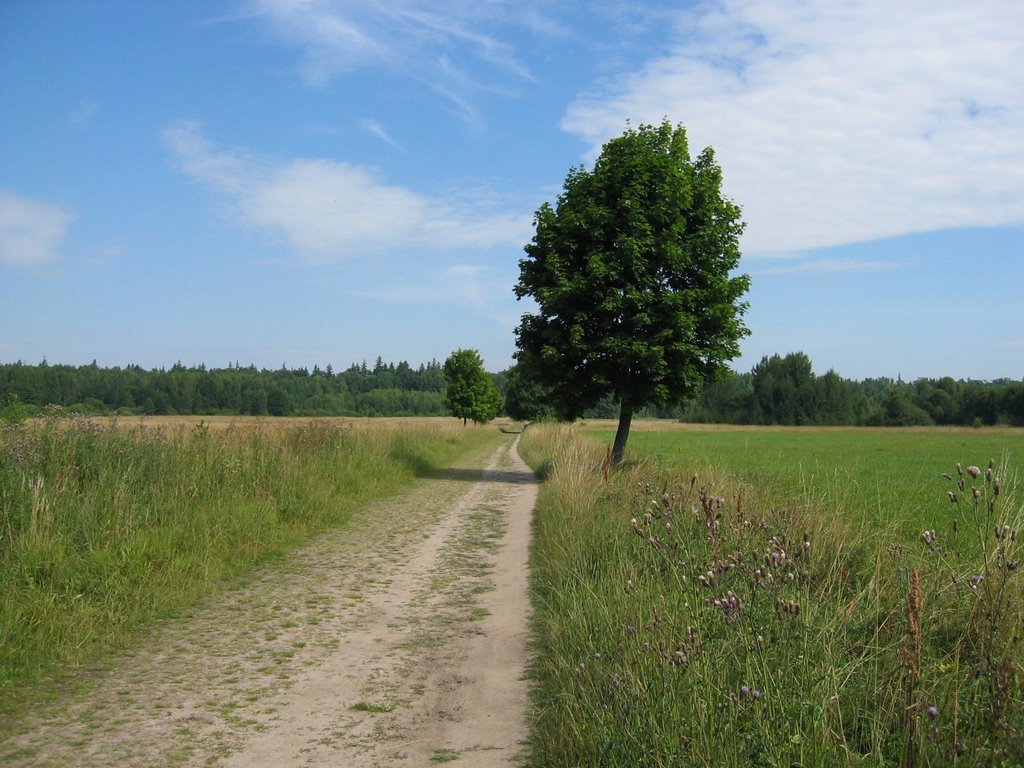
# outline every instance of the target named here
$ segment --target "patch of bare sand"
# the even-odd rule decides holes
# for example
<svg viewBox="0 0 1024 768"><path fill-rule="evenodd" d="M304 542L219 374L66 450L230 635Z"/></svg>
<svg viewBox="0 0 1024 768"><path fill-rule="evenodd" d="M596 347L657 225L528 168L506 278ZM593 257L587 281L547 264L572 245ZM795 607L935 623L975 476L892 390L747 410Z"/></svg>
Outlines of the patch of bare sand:
<svg viewBox="0 0 1024 768"><path fill-rule="evenodd" d="M263 570L250 584L231 591L191 617L171 623L134 656L97 675L89 691L30 717L0 749L0 762L14 766L308 766L420 766L443 760L453 765L501 766L514 764L526 737L527 546L537 481L508 442L490 457L480 455L422 481L398 497L367 506L350 526L324 535L291 557Z"/></svg>

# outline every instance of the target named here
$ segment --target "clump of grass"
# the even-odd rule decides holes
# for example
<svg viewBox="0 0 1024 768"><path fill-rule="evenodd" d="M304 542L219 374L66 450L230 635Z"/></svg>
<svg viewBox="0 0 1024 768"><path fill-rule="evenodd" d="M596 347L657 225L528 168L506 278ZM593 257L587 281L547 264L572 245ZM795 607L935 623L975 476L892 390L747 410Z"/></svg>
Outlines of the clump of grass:
<svg viewBox="0 0 1024 768"><path fill-rule="evenodd" d="M211 430L203 422L190 429L131 428L82 418L55 418L3 426L0 435L0 713L32 699L32 683L73 669L107 651L125 646L151 620L173 613L260 562L278 555L324 527L343 524L355 507L369 499L391 493L423 470L498 435L493 431L444 424L350 429L342 422L313 422L282 428Z"/></svg>
<svg viewBox="0 0 1024 768"><path fill-rule="evenodd" d="M944 531L928 530L922 532L922 574L929 584L930 637L926 637L926 656L932 679L922 681L924 689L911 706L928 714L929 728L916 750L927 758L967 764L1024 764L1024 686L1021 678L1020 659L1024 657L1024 605L1024 590L1020 578L1021 538L1024 510L1014 496L1003 491L999 477L1010 470L1005 463L998 469L993 459L986 467L956 465L955 473L944 473L949 484L949 523Z"/></svg>
<svg viewBox="0 0 1024 768"><path fill-rule="evenodd" d="M439 764L450 762L457 760L460 756L459 752L448 749L439 748L432 751L430 759L432 763Z"/></svg>
<svg viewBox="0 0 1024 768"><path fill-rule="evenodd" d="M350 708L354 711L379 714L384 713L388 713L394 710L397 706L394 702L379 703L363 701L354 703Z"/></svg>
<svg viewBox="0 0 1024 768"><path fill-rule="evenodd" d="M955 507L964 513L949 543L901 538L902 520L879 526L873 514L835 513L827 504L855 504L855 489L798 487L788 496L770 497L744 479L705 466L696 471L641 462L603 478L598 444L570 448L563 443L579 436L532 427L524 435L528 460L552 464L537 510L533 556L535 677L532 762L545 766L620 765L874 765L1019 764L1022 758L1021 730L1024 725L1020 674L1022 612L1016 550L1021 513L1011 502L1004 513L993 503L995 479L976 492L962 482Z"/></svg>

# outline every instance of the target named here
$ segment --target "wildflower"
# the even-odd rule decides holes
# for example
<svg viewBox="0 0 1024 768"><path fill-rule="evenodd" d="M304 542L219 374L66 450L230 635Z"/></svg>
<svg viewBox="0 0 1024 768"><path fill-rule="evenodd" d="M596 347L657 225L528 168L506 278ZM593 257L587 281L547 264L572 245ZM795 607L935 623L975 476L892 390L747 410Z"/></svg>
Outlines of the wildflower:
<svg viewBox="0 0 1024 768"><path fill-rule="evenodd" d="M762 694L759 690L755 689L756 690L751 691L751 694L754 699L760 699L762 695Z"/></svg>
<svg viewBox="0 0 1024 768"><path fill-rule="evenodd" d="M979 574L974 574L970 579L968 585L972 590L977 591L980 583L985 578Z"/></svg>
<svg viewBox="0 0 1024 768"><path fill-rule="evenodd" d="M954 504L958 503L958 497L952 491L948 491L948 495L950 502Z"/></svg>
<svg viewBox="0 0 1024 768"><path fill-rule="evenodd" d="M938 715L938 708L933 705L927 708L927 712L930 718L935 719Z"/></svg>
<svg viewBox="0 0 1024 768"><path fill-rule="evenodd" d="M741 687L741 691L744 695L748 695L750 694L750 690L749 686L745 685L744 685L742 686Z"/></svg>
<svg viewBox="0 0 1024 768"><path fill-rule="evenodd" d="M712 599L711 604L721 609L727 622L735 619L742 610L742 603L740 599L731 589L727 593L724 599Z"/></svg>
<svg viewBox="0 0 1024 768"><path fill-rule="evenodd" d="M966 471L969 476L973 478L977 478L981 473L981 469L976 466L969 466Z"/></svg>

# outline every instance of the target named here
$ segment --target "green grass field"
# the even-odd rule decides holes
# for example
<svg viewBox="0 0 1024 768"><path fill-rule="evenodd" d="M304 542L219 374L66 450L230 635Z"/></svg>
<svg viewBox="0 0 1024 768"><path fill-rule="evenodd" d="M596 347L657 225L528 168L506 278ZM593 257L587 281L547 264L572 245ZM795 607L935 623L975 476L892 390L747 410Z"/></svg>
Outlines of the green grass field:
<svg viewBox="0 0 1024 768"><path fill-rule="evenodd" d="M991 459L1010 478L1024 471L1024 429L909 429L745 428L688 426L681 429L639 429L631 435L628 449L633 456L652 456L660 467L699 471L709 469L734 476L741 483L755 488L761 500L779 503L796 498L821 502L825 507L884 525L897 524L902 534L916 537L923 530L949 523L948 483L941 473L955 473L955 464L986 466ZM603 443L611 444L615 431L600 427L585 432Z"/></svg>
<svg viewBox="0 0 1024 768"><path fill-rule="evenodd" d="M535 697L531 764L549 766L857 766L1021 765L1024 761L1024 696L1020 661L1024 656L1024 591L1021 587L1022 495L1017 488L1024 443L1021 431L753 430L687 427L653 432L649 423L632 433L625 466L606 474L602 465L612 433L598 429L530 427L524 436L524 452L546 475L535 522L534 578Z"/></svg>

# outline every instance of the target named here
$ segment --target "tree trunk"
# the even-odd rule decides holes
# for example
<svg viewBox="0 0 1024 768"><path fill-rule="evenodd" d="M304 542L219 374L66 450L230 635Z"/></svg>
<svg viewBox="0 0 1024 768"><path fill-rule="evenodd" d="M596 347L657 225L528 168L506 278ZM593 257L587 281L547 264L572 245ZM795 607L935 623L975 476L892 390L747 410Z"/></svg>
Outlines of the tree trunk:
<svg viewBox="0 0 1024 768"><path fill-rule="evenodd" d="M623 402L620 406L620 413L619 420L612 452L612 464L616 465L620 464L623 458L626 444L628 439L633 413L632 407Z"/></svg>

